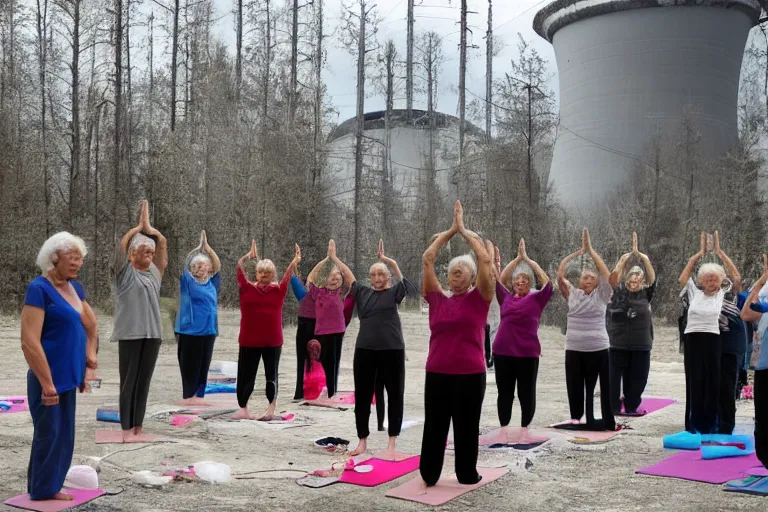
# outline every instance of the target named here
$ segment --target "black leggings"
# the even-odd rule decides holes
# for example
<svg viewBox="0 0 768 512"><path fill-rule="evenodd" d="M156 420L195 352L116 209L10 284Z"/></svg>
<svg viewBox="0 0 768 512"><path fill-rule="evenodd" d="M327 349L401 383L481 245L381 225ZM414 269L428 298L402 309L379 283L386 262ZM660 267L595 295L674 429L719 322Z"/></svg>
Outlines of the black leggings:
<svg viewBox="0 0 768 512"><path fill-rule="evenodd" d="M720 381L720 388L718 404L718 433L723 434L732 434L736 424L736 390L739 371L738 367L739 359L739 355L727 353L721 353Z"/></svg>
<svg viewBox="0 0 768 512"><path fill-rule="evenodd" d="M521 426L526 427L530 424L534 416L536 405L536 387L539 364L539 357L516 357L493 354L493 360L496 365L495 376L498 392L497 407L500 424L503 428L510 423L516 387L522 411Z"/></svg>
<svg viewBox="0 0 768 512"><path fill-rule="evenodd" d="M212 357L214 344L216 336L194 336L179 334L177 344L177 354L182 380L182 397L186 399L196 396L201 398L205 396L205 391L208 373Z"/></svg>
<svg viewBox="0 0 768 512"><path fill-rule="evenodd" d="M686 408L685 427L688 432L706 434L718 433L718 403L720 388L721 339L718 334L708 333L690 333L685 336L684 347L684 364L686 379Z"/></svg>
<svg viewBox="0 0 768 512"><path fill-rule="evenodd" d="M162 341L158 339L140 339L138 340L122 340L118 341L120 386L119 411L121 426L122 430L129 430L138 427L142 427L145 414L151 380L154 370Z"/></svg>
<svg viewBox="0 0 768 512"><path fill-rule="evenodd" d="M492 346L490 333L491 327L488 323L485 326L485 339L484 348L485 352L486 364L487 368L493 367L494 361L494 355L492 351Z"/></svg>
<svg viewBox="0 0 768 512"><path fill-rule="evenodd" d="M375 383L375 390L377 425L379 431L384 431L385 405L385 397L384 390L385 392L384 380L377 375Z"/></svg>
<svg viewBox="0 0 768 512"><path fill-rule="evenodd" d="M616 427L610 400L609 349L592 352L585 352L566 350L565 355L565 363L566 381L571 419L576 420L580 419L584 413L586 403L586 427L591 430L615 430ZM597 421L594 416L594 390L599 377L600 384L602 421Z"/></svg>
<svg viewBox="0 0 768 512"><path fill-rule="evenodd" d="M236 389L238 404L241 408L245 408L254 389L255 381L260 361L263 357L266 382L265 391L268 402L272 403L276 399L278 391L278 371L281 347L244 347L239 348L238 365L238 373Z"/></svg>
<svg viewBox="0 0 768 512"><path fill-rule="evenodd" d="M429 487L438 483L441 474L449 428L453 421L455 459L455 473L459 483L469 485L479 482L481 478L477 471L479 426L486 383L486 373L458 375L427 372L425 380L425 419L422 442L420 465L420 476Z"/></svg>
<svg viewBox="0 0 768 512"><path fill-rule="evenodd" d="M321 343L321 361L326 377L326 385L329 399L337 392L338 368L341 355L341 349L344 333L337 333L335 334L316 335L316 339Z"/></svg>
<svg viewBox="0 0 768 512"><path fill-rule="evenodd" d="M355 391L355 416L358 438L365 439L370 435L368 424L371 410L371 402L374 396L376 384L380 381L386 390L389 403L388 431L391 438L400 435L403 416L404 403L405 355L404 350L371 350L357 348L354 355L353 368Z"/></svg>
<svg viewBox="0 0 768 512"><path fill-rule="evenodd" d="M294 395L294 400L299 400L304 398L304 391L303 387L304 371L306 362L307 344L314 338L314 334L316 319L298 317L296 337L297 372L296 387Z"/></svg>
<svg viewBox="0 0 768 512"><path fill-rule="evenodd" d="M610 371L611 403L614 414L620 413L622 406L621 394L623 386L624 406L626 413L635 413L642 402L642 395L646 387L650 368L650 351L614 349L610 348Z"/></svg>
<svg viewBox="0 0 768 512"><path fill-rule="evenodd" d="M755 439L756 455L762 463L764 467L768 468L768 369L754 371L754 387L753 391L755 416L755 428L754 435Z"/></svg>

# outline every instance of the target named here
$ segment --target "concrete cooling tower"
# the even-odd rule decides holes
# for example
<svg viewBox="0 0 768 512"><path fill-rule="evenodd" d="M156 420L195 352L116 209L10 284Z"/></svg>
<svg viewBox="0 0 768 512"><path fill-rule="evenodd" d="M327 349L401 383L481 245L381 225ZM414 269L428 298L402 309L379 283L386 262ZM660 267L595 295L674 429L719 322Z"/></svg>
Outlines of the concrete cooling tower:
<svg viewBox="0 0 768 512"><path fill-rule="evenodd" d="M741 66L748 33L757 23L760 11L758 0L557 0L538 12L534 21L534 30L554 45L560 84L560 121L550 174L564 204L583 208L598 202L625 180L638 159L646 159L656 133L669 133L680 128L684 112L691 112L700 140L698 150L703 159L723 156L737 140L737 104Z"/></svg>

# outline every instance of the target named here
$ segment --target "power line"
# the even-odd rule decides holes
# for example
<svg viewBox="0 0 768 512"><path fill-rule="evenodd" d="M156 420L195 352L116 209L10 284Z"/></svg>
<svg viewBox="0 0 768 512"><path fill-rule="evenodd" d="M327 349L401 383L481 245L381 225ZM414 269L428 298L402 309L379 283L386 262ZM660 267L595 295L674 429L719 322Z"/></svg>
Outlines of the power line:
<svg viewBox="0 0 768 512"><path fill-rule="evenodd" d="M542 0L526 9L517 15L495 27L494 26L494 31L495 31L504 26L519 18L528 12L537 7L545 3L548 0Z"/></svg>

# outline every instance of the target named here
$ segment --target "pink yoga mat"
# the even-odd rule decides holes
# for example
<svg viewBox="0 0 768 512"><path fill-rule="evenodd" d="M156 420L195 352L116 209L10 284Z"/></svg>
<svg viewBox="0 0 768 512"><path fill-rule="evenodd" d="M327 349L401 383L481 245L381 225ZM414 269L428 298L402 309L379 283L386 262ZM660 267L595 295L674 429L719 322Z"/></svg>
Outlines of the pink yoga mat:
<svg viewBox="0 0 768 512"><path fill-rule="evenodd" d="M487 446L498 443L512 443L514 439L500 439L501 428L497 428L479 436L479 446ZM522 429L521 427L514 427L511 433L513 437L518 435ZM537 432L531 431L531 434L536 436L549 438L548 436L541 434L546 434L546 432Z"/></svg>
<svg viewBox="0 0 768 512"><path fill-rule="evenodd" d="M123 444L122 433L120 430L97 430L95 433L95 444ZM171 441L170 439L162 436L153 436L144 434L144 437L148 439L144 444L148 443L163 442ZM143 443L134 443L138 445Z"/></svg>
<svg viewBox="0 0 768 512"><path fill-rule="evenodd" d="M639 408L645 410L646 415L657 411L677 402L673 399L661 398L643 398L641 404ZM622 413L624 413L624 407L622 404Z"/></svg>
<svg viewBox="0 0 768 512"><path fill-rule="evenodd" d="M751 476L768 476L768 469L761 465L758 467L749 468L748 473Z"/></svg>
<svg viewBox="0 0 768 512"><path fill-rule="evenodd" d="M590 442L602 442L610 440L621 432L621 430L613 431L580 431L574 430L558 429L552 424L547 430L564 435L572 439L579 438L587 439ZM559 423L554 425L560 425ZM564 424L568 422L563 422Z"/></svg>
<svg viewBox="0 0 768 512"><path fill-rule="evenodd" d="M443 504L462 495L484 486L498 479L510 471L506 468L484 468L478 467L477 470L483 477L479 483L472 485L465 485L459 484L454 475L441 478L436 485L427 489L426 494L419 495L420 489L420 478L415 478L387 492L386 496L435 506Z"/></svg>
<svg viewBox="0 0 768 512"><path fill-rule="evenodd" d="M302 403L302 405L321 407L329 408L344 409L348 409L350 405L354 405L354 396L352 396L352 400L351 404L342 402L335 396L332 398L321 398L314 400L308 400Z"/></svg>
<svg viewBox="0 0 768 512"><path fill-rule="evenodd" d="M418 469L420 458L419 456L413 456L398 462L384 460L373 458L359 463L358 466L369 465L373 467L373 470L367 473L359 473L352 470L345 471L340 478L340 482L369 487L374 487L401 477Z"/></svg>
<svg viewBox="0 0 768 512"><path fill-rule="evenodd" d="M74 499L70 501L53 500L35 501L29 500L29 494L19 495L4 502L6 505L17 508L40 512L57 512L81 505L97 498L105 494L104 490L64 490L64 492L72 495Z"/></svg>
<svg viewBox="0 0 768 512"><path fill-rule="evenodd" d="M192 421L198 417L194 415L185 415L177 414L172 417L170 424L171 426L184 427Z"/></svg>
<svg viewBox="0 0 768 512"><path fill-rule="evenodd" d="M6 401L10 402L14 401L23 400L23 403L17 404L12 405L9 410L5 411L0 410L0 414L8 414L27 411L28 409L27 396L17 396L15 397L10 397L0 398L0 401Z"/></svg>
<svg viewBox="0 0 768 512"><path fill-rule="evenodd" d="M668 477L714 484L721 484L733 480L743 478L751 474L753 470L757 471L762 465L754 453L746 456L706 460L702 459L700 450L694 451L681 451L654 465L637 470L637 474Z"/></svg>

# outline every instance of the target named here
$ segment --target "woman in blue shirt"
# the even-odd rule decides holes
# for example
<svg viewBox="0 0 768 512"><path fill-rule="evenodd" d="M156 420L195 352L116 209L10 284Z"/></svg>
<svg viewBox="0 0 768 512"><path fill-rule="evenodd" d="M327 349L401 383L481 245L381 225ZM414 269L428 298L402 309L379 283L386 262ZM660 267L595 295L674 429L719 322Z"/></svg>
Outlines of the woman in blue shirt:
<svg viewBox="0 0 768 512"><path fill-rule="evenodd" d="M40 250L36 261L43 273L28 285L25 302L21 315L21 335L22 349L30 368L27 375L27 393L34 429L28 472L28 491L32 500L71 500L73 496L60 492L71 463L74 448L76 393L86 391L97 366L96 352L97 334L96 317L86 301L83 286L76 280L87 251L83 240L67 232L60 232L49 238Z"/></svg>
<svg viewBox="0 0 768 512"><path fill-rule="evenodd" d="M748 322L759 321L758 328L758 339L761 343L759 355L754 374L754 390L755 429L754 431L756 455L763 465L768 469L768 324L768 316L762 312L761 303L765 302L765 297L760 296L768 282L768 255L763 255L764 271L760 279L754 285L741 311L741 318Z"/></svg>
<svg viewBox="0 0 768 512"><path fill-rule="evenodd" d="M212 357L214 342L218 332L217 314L221 264L219 258L207 242L206 232L202 231L200 245L191 251L186 258L185 268L180 279L180 302L175 331L178 336L177 351L182 380L184 405L207 405L203 399L207 382L207 376Z"/></svg>

